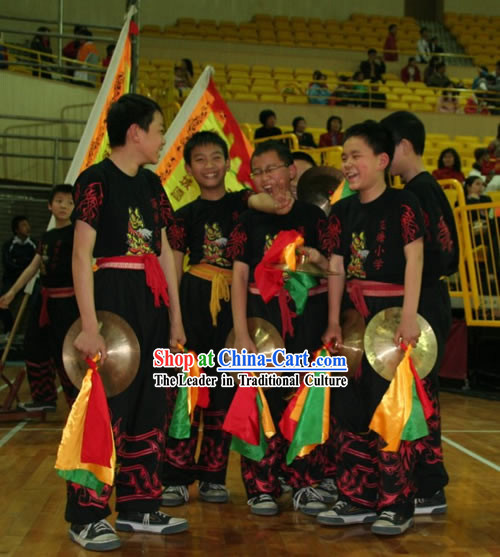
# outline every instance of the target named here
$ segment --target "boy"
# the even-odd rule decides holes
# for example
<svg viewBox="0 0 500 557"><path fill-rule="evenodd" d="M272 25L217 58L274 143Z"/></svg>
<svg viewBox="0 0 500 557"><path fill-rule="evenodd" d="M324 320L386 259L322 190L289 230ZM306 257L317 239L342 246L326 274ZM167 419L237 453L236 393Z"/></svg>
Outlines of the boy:
<svg viewBox="0 0 500 557"><path fill-rule="evenodd" d="M342 158L342 169L351 189L359 193L333 204L322 248L330 258L330 270L338 274L329 278L329 324L323 337L324 343L343 342L339 321L344 285L352 303L345 299L344 305L353 305L367 319L384 308L402 305L402 317L394 341L415 345L419 336L416 314L420 290L423 252L423 222L418 202L411 193L387 188L385 173L393 157L394 146L391 136L382 126L371 120L347 129ZM336 432L339 500L331 510L318 514L317 521L326 525L340 525L374 522L371 532L390 535L403 533L412 523L414 501L412 495L410 446L409 442L402 442L399 452L382 452L383 440L373 432L366 433L372 416L389 385L387 381L376 374L364 357L360 370L345 389L333 390L333 408L338 428Z"/></svg>
<svg viewBox="0 0 500 557"><path fill-rule="evenodd" d="M166 195L157 176L141 166L156 163L164 141L164 122L160 107L152 100L137 94L126 94L113 103L107 115L107 128L111 150L110 157L84 171L77 180L75 188L75 234L73 256L73 274L75 291L82 322L82 330L73 343L85 358L100 355L101 360L106 359L106 346L100 333L95 310L104 310L116 313L127 321L137 336L141 349L139 370L132 384L122 393L108 400L119 465L116 483L117 530L133 532L168 534L186 530L188 526L186 519L171 518L160 511L162 460L164 450L165 390L154 387L152 350L165 345L169 338L171 350L185 341L180 311L174 260L165 231L171 211ZM71 539L88 550L103 551L115 549L121 545L120 540L105 518L110 514L108 503L113 488L106 486L101 494L68 481L66 520L71 523L69 534ZM98 269L94 274L92 269L93 255L97 260Z"/></svg>
<svg viewBox="0 0 500 557"><path fill-rule="evenodd" d="M74 230L70 219L74 206L72 191L72 186L63 184L53 187L48 202L48 208L54 217L55 227L44 233L37 249L36 255L8 291L0 300L0 307L7 307L19 292L34 276L40 270L42 293L33 307L25 337L25 356L27 373L32 397L32 402L19 405L27 411L55 411L57 398L54 371L55 366L69 406L72 404L78 393L65 372L62 360L62 346L66 332L78 316L71 271L71 260Z"/></svg>
<svg viewBox="0 0 500 557"><path fill-rule="evenodd" d="M438 391L438 375L452 321L450 299L446 283L442 278L457 272L459 251L456 226L451 207L442 189L432 176L426 171L422 160L425 144L425 129L423 124L414 114L401 110L390 115L381 122L392 134L396 146L395 155L391 167L391 174L401 176L405 183L405 190L411 191L418 199L423 211L425 227L424 246L424 262L422 286L418 311L430 324L436 335L438 343L438 356L434 368L423 382L435 412L428 422L430 430L429 436L417 441L417 457L415 476L418 488L416 503L415 514L433 514L446 512L447 507L443 488L448 482L448 476L443 464L443 457L441 445L440 418Z"/></svg>
<svg viewBox="0 0 500 557"><path fill-rule="evenodd" d="M244 347L250 352L256 352L256 348L249 335L246 317L260 317L270 322L282 333L287 352L302 353L306 348L311 353L320 347L321 328L326 324L326 304L325 287L321 285L310 290L304 312L296 317L294 313L295 308L284 288L266 304L254 280L254 271L280 231L295 230L303 234L305 246L318 247L321 227L325 217L319 208L295 200L285 215L271 215L250 210L243 214L231 235L226 253L233 259L232 309L235 334L235 348L240 352ZM275 500L282 492L279 477L284 471L288 484L295 489L294 506L307 514L315 514L326 509L323 496L310 486L318 481L320 474L312 466L313 458L312 454L302 459L297 459L287 468L285 464L286 442L279 432L269 442L267 452L261 461L257 462L245 457L241 458L243 479L252 513L265 516L276 515L279 510ZM291 153L285 145L271 140L258 145L251 158L253 180L257 189L267 191L276 201L290 194L290 183L296 172ZM265 391L274 423L278 423L288 402L284 397L289 394L287 389L274 388ZM315 462L322 471L322 465L318 457Z"/></svg>
<svg viewBox="0 0 500 557"><path fill-rule="evenodd" d="M181 280L180 293L182 311L189 348L198 353L213 350L216 358L219 350L224 347L228 335L232 327L232 320L229 291L232 277L232 264L225 252L228 238L238 218L248 207L275 212L275 203L269 195L264 193L256 194L246 189L230 193L225 191L225 175L230 166L228 147L224 140L215 133L207 131L194 134L185 145L184 154L187 172L194 177L200 188L200 197L182 208L175 214L176 224L169 229L169 237L174 253L178 275ZM229 500L225 482L231 436L222 430L224 419L234 393L233 389L218 386L211 388L209 407L203 410L203 435L199 459L195 464L195 455L198 438L200 410L196 410L191 436L188 440L167 439L163 476L165 488L161 503L166 506L176 506L188 501L189 495L187 486L199 479L199 496L205 502L223 503ZM186 273L182 274L184 256L188 251L190 267ZM215 369L205 369L208 373L221 379Z"/></svg>

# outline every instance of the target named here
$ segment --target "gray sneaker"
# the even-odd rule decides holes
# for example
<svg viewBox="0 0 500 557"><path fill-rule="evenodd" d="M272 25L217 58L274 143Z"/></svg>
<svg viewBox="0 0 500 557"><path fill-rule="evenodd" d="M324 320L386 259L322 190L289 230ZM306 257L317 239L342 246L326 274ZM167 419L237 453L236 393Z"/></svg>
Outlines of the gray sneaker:
<svg viewBox="0 0 500 557"><path fill-rule="evenodd" d="M276 502L271 495L263 493L257 496L252 498L248 500L248 504L250 505L251 511L254 514L262 516L273 516L279 514L279 508Z"/></svg>
<svg viewBox="0 0 500 557"><path fill-rule="evenodd" d="M438 490L432 497L426 498L417 498L415 501L415 515L422 515L445 514L447 511L447 503L445 495L444 490Z"/></svg>
<svg viewBox="0 0 500 557"><path fill-rule="evenodd" d="M85 525L72 524L68 532L71 540L80 545L86 550L102 552L117 549L121 546L121 541L110 524L104 518L102 520Z"/></svg>
<svg viewBox="0 0 500 557"><path fill-rule="evenodd" d="M318 486L316 487L316 491L321 495L325 503L332 505L335 504L338 498L338 490L334 479L330 478L327 478L322 480Z"/></svg>
<svg viewBox="0 0 500 557"><path fill-rule="evenodd" d="M225 485L208 482L200 482L199 487L199 493L200 499L206 502L213 503L224 503L228 502L229 498L229 492Z"/></svg>
<svg viewBox="0 0 500 557"><path fill-rule="evenodd" d="M310 516L315 516L322 512L326 511L328 508L322 497L314 487L305 487L299 489L294 493L293 502L294 510L299 510L303 513Z"/></svg>
<svg viewBox="0 0 500 557"><path fill-rule="evenodd" d="M368 509L357 507L348 501L340 500L331 508L333 509L318 514L316 519L318 523L331 526L357 524L367 523L371 523L377 520L377 514L373 511Z"/></svg>
<svg viewBox="0 0 500 557"><path fill-rule="evenodd" d="M182 532L188 530L188 521L183 518L174 518L160 511L156 511L151 513L133 512L120 512L118 516L115 524L117 531L154 533L167 535Z"/></svg>
<svg viewBox="0 0 500 557"><path fill-rule="evenodd" d="M178 485L176 486L169 486L164 488L161 499L161 505L169 507L179 506L184 504L188 502L189 498L189 494L187 486L183 485Z"/></svg>
<svg viewBox="0 0 500 557"><path fill-rule="evenodd" d="M404 516L392 511L382 511L375 522L372 525L371 529L372 533L382 535L398 535L403 533L413 525L413 517Z"/></svg>

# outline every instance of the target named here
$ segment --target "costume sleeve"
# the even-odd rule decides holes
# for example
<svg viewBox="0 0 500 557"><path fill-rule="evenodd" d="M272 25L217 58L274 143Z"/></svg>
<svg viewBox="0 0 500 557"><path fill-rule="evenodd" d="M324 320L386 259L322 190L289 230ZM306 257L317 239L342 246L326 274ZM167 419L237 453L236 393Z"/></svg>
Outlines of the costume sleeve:
<svg viewBox="0 0 500 557"><path fill-rule="evenodd" d="M342 225L341 210L338 203L337 203L332 206L330 214L328 218L320 228L319 233L320 234L319 239L320 250L328 259L332 254L343 255L342 251Z"/></svg>
<svg viewBox="0 0 500 557"><path fill-rule="evenodd" d="M94 229L98 229L101 210L104 198L103 189L103 184L102 180L95 172L89 171L84 171L77 180L75 187L75 200L74 219L83 221L90 225Z"/></svg>
<svg viewBox="0 0 500 557"><path fill-rule="evenodd" d="M248 243L248 220L245 213L239 219L236 225L231 232L225 252L227 258L232 261L241 261L250 265L250 247Z"/></svg>
<svg viewBox="0 0 500 557"><path fill-rule="evenodd" d="M187 243L186 220L186 209L185 207L173 213L171 221L167 229L167 235L171 248L181 252L186 253L188 243Z"/></svg>
<svg viewBox="0 0 500 557"><path fill-rule="evenodd" d="M406 193L400 205L400 222L403 244L406 245L424 236L424 229L425 231L423 216L421 208L417 198L409 192Z"/></svg>

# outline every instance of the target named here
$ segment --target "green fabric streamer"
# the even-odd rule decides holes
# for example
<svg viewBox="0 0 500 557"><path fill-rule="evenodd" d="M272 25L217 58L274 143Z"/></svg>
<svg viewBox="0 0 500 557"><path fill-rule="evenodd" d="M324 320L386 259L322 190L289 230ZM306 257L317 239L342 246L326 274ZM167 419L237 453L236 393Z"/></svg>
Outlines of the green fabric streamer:
<svg viewBox="0 0 500 557"><path fill-rule="evenodd" d="M309 445L322 442L323 424L323 412L325 397L325 388L310 386L294 436L286 455L288 465L295 459L303 447ZM317 371L314 376L318 376L323 371Z"/></svg>
<svg viewBox="0 0 500 557"><path fill-rule="evenodd" d="M299 272L287 272L288 278L283 286L290 294L295 303L297 315L301 315L304 311L308 297L309 289L317 285L317 279L314 277L305 273Z"/></svg>
<svg viewBox="0 0 500 557"><path fill-rule="evenodd" d="M101 495L102 490L106 484L97 479L97 477L91 472L87 470L76 469L74 470L56 470L59 476L66 480L96 491L98 495Z"/></svg>
<svg viewBox="0 0 500 557"><path fill-rule="evenodd" d="M179 387L176 401L169 430L169 435L176 439L185 439L190 437L191 433L191 423L188 411L188 387Z"/></svg>
<svg viewBox="0 0 500 557"><path fill-rule="evenodd" d="M260 445L252 445L233 435L230 449L252 460L259 461L263 458L267 450L267 440L262 425L262 421L260 418ZM262 413L262 403L258 394L256 400L260 417Z"/></svg>
<svg viewBox="0 0 500 557"><path fill-rule="evenodd" d="M408 420L402 432L401 439L407 441L412 441L427 436L429 432L427 424L421 403L417 393L415 381L413 379L412 386L412 409Z"/></svg>

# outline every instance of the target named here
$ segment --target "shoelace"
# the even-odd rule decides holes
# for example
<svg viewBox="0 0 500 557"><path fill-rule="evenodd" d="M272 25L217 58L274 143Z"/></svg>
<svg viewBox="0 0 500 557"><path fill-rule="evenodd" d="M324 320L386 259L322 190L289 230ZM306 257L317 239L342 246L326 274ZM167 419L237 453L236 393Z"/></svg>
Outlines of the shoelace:
<svg viewBox="0 0 500 557"><path fill-rule="evenodd" d="M337 492L337 487L334 480L330 478L329 478L322 480L318 487L325 490L325 491L332 492Z"/></svg>
<svg viewBox="0 0 500 557"><path fill-rule="evenodd" d="M207 485L210 490L220 490L227 491L227 489L225 485L224 484L220 484L208 482L204 485Z"/></svg>
<svg viewBox="0 0 500 557"><path fill-rule="evenodd" d="M294 494L293 498L293 502L294 510L298 509L300 505L300 501L304 495L305 496L306 504L310 502L315 501L324 502L323 497L319 494L315 488L309 487L305 487L300 489Z"/></svg>
<svg viewBox="0 0 500 557"><path fill-rule="evenodd" d="M273 502L273 498L270 495L266 494L261 494L257 496L252 498L250 498L246 503L250 506L256 503L265 502Z"/></svg>
<svg viewBox="0 0 500 557"><path fill-rule="evenodd" d="M340 500L333 506L332 510L335 511L339 511L345 508L345 507L349 506L349 502L348 502L344 500Z"/></svg>
<svg viewBox="0 0 500 557"><path fill-rule="evenodd" d="M166 488L165 493L174 493L178 494L183 498L185 502L188 502L189 498L189 493L188 489L184 486L182 485L178 485L180 486L170 486Z"/></svg>
<svg viewBox="0 0 500 557"><path fill-rule="evenodd" d="M148 526L151 524L151 518L157 518L159 523L169 516L160 511L156 511L152 513L144 513L143 520L143 525ZM154 519L153 522L155 522Z"/></svg>
<svg viewBox="0 0 500 557"><path fill-rule="evenodd" d="M86 537L89 531L90 531L92 527L97 535L98 534L104 530L109 531L110 529L113 533L115 531L114 530L112 526L104 519L101 520L97 522L88 524L81 533L81 537Z"/></svg>
<svg viewBox="0 0 500 557"><path fill-rule="evenodd" d="M392 521L395 518L396 514L395 512L389 511L382 511L379 516L378 518L381 519L388 519Z"/></svg>

